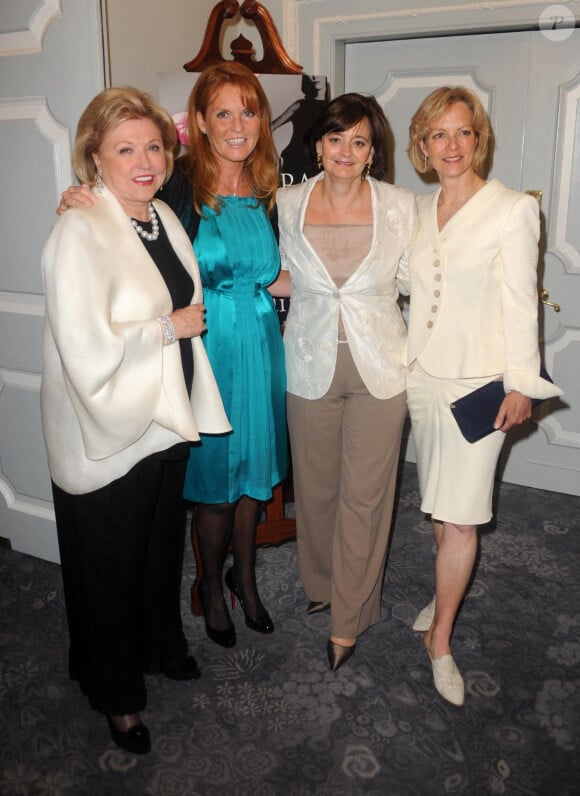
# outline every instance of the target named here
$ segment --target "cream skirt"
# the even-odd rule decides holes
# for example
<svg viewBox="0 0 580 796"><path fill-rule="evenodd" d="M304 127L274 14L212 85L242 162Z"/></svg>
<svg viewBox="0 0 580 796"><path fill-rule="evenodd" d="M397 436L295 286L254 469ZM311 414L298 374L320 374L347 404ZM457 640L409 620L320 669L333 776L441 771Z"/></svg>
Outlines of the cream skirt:
<svg viewBox="0 0 580 796"><path fill-rule="evenodd" d="M491 519L494 478L500 451L506 435L499 430L474 443L466 442L449 408L453 401L490 381L490 377L473 379L441 379L429 376L416 361L409 371L407 378L407 399L417 457L419 484L422 497L421 510L432 515L433 519L459 524L474 525L486 523Z"/></svg>

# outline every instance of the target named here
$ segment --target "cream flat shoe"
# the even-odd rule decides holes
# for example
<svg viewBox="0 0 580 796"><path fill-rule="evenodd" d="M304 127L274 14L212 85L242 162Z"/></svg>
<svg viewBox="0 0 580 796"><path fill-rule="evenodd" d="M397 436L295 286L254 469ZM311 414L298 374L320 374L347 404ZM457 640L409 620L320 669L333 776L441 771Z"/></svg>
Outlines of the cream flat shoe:
<svg viewBox="0 0 580 796"><path fill-rule="evenodd" d="M428 654L432 664L433 676L435 688L442 697L455 706L459 707L463 705L465 700L464 693L464 680L455 663L452 655L445 655L434 660L428 650Z"/></svg>
<svg viewBox="0 0 580 796"><path fill-rule="evenodd" d="M435 610L435 596L431 602L422 609L417 616L412 626L412 630L418 632L427 632L430 628L433 621Z"/></svg>

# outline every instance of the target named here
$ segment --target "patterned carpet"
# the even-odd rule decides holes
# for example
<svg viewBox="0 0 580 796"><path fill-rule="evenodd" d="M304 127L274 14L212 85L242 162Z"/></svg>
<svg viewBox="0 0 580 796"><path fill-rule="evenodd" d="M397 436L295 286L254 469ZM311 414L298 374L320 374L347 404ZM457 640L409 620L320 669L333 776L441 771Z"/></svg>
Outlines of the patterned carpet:
<svg viewBox="0 0 580 796"><path fill-rule="evenodd" d="M193 578L191 553L186 564L183 607L187 634L204 675L198 682L181 684L158 677L148 677L149 705L144 717L152 732L153 752L142 759L121 751L111 741L104 720L92 711L67 674L67 636L59 566L0 549L0 795L5 796L114 796L124 794L167 796L223 794L230 796L355 796L407 796L504 794L522 796L571 796L580 792L580 499L503 484L498 493L497 524L482 531L480 560L469 597L461 611L453 642L454 657L466 680L466 705L458 710L436 696L421 636L412 632L409 624L433 594L433 549L430 525L420 512L415 467L408 463L403 469L396 523L383 594L383 620L360 638L355 656L335 675L328 670L325 654L329 615L306 616L295 543L259 550L258 575L261 593L276 623L276 632L267 638L246 629L239 607L233 613L239 637L237 647L226 651L206 639L202 620L188 614L188 592Z"/></svg>

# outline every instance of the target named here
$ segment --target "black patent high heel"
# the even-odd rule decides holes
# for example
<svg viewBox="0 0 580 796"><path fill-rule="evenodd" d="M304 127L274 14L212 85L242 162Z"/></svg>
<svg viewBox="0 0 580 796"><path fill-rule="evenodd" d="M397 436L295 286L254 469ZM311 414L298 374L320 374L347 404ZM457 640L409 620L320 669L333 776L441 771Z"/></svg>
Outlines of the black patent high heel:
<svg viewBox="0 0 580 796"><path fill-rule="evenodd" d="M201 587L203 582L200 582L198 586L198 593L204 614L205 628L207 636L218 645L227 648L231 648L235 646L237 640L235 628L229 616L229 626L224 630L219 630L211 626L207 620L207 612L205 606L203 595Z"/></svg>
<svg viewBox="0 0 580 796"><path fill-rule="evenodd" d="M121 730L116 727L111 716L107 714L106 717L109 727L111 737L115 744L126 751L136 754L146 754L150 752L151 748L151 743L150 734L148 728L140 721L131 727L126 732Z"/></svg>
<svg viewBox="0 0 580 796"><path fill-rule="evenodd" d="M253 630L264 634L268 634L274 632L274 624L264 608L263 613L255 617L249 616L245 603L237 586L236 586L233 574L233 568L230 568L226 574L225 581L226 585L230 592L233 609L235 606L235 599L237 598L244 613L246 625Z"/></svg>

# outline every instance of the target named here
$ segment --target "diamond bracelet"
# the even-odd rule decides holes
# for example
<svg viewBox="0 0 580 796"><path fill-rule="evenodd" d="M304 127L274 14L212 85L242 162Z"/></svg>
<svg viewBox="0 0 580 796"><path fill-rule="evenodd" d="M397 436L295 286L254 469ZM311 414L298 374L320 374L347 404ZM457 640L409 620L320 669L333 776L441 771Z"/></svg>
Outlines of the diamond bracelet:
<svg viewBox="0 0 580 796"><path fill-rule="evenodd" d="M175 328L173 322L169 316L162 316L157 319L160 324L162 329L163 339L163 345L166 346L172 344L176 341L176 337Z"/></svg>

